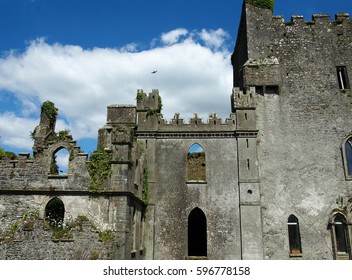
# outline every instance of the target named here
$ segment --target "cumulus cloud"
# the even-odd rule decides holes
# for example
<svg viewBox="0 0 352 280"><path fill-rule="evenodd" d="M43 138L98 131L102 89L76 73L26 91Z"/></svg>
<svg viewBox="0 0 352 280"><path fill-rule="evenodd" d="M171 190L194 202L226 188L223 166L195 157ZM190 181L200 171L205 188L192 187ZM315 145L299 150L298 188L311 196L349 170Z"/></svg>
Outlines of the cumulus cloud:
<svg viewBox="0 0 352 280"><path fill-rule="evenodd" d="M181 36L184 36L188 34L188 30L183 28L180 28L176 29L166 33L163 33L161 37L162 42L169 45L174 44L178 42Z"/></svg>
<svg viewBox="0 0 352 280"><path fill-rule="evenodd" d="M210 30L202 29L202 31L200 33L200 38L204 41L206 46L208 47L217 49L222 47L225 41L225 40L229 38L229 36L227 32L220 28L216 30Z"/></svg>
<svg viewBox="0 0 352 280"><path fill-rule="evenodd" d="M205 121L210 113L217 112L224 118L230 114L230 98L232 83L232 73L229 51L221 47L228 38L227 33L221 29L197 32L180 28L163 34L159 39L159 45L147 50L138 50L138 44L132 43L121 49L110 49L106 48L84 49L79 46L46 43L43 38L30 43L23 53L10 52L0 59L0 90L9 92L22 102L21 117L18 113L8 113L0 115L1 143L12 146L31 147L32 143L28 138L29 133L39 122L33 120L33 111L39 112L40 104L47 100L54 102L59 111L60 120L56 128L69 129L75 139L96 137L98 129L106 123L106 107L111 104L135 104L137 88L149 93L153 88L158 88L163 101L163 115L167 120L173 117L174 113L179 112L186 120L197 111ZM22 127L15 130L8 125L2 126L7 122L14 122ZM155 75L150 73L154 70L159 70Z"/></svg>
<svg viewBox="0 0 352 280"><path fill-rule="evenodd" d="M34 127L38 124L38 120L35 119L23 118L17 116L11 112L7 112L0 115L0 130L1 140L0 138L2 144L11 147L19 147L27 150L31 150L33 144L31 140L30 134L30 130L34 131Z"/></svg>

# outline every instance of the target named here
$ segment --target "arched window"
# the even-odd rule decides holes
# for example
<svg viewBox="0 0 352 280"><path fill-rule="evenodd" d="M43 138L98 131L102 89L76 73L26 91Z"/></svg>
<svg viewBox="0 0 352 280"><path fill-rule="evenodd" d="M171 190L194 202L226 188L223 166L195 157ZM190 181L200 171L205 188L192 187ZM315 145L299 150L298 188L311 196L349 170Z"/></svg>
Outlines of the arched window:
<svg viewBox="0 0 352 280"><path fill-rule="evenodd" d="M60 227L63 225L65 209L64 204L60 198L55 197L48 202L45 209L45 220L52 226L56 227Z"/></svg>
<svg viewBox="0 0 352 280"><path fill-rule="evenodd" d="M68 150L64 148L59 148L53 155L52 160L50 168L50 174L53 175L67 175L68 170L69 158L69 154Z"/></svg>
<svg viewBox="0 0 352 280"><path fill-rule="evenodd" d="M205 152L202 146L196 143L189 148L187 155L187 181L206 181L206 161Z"/></svg>
<svg viewBox="0 0 352 280"><path fill-rule="evenodd" d="M206 217L203 211L198 208L194 208L189 215L188 220L188 256L200 256L207 257L207 224Z"/></svg>
<svg viewBox="0 0 352 280"><path fill-rule="evenodd" d="M349 137L344 143L342 147L344 164L345 173L346 179L352 179L352 137Z"/></svg>
<svg viewBox="0 0 352 280"><path fill-rule="evenodd" d="M351 254L350 241L346 219L344 215L340 213L336 213L332 218L331 222L330 223L330 228L332 237L334 256L335 259L351 259Z"/></svg>
<svg viewBox="0 0 352 280"><path fill-rule="evenodd" d="M297 217L293 215L290 215L288 219L287 226L288 224L288 230L289 244L290 254L295 255L300 254L302 253L301 242L300 234L299 223Z"/></svg>
<svg viewBox="0 0 352 280"><path fill-rule="evenodd" d="M334 218L334 230L336 241L336 249L337 253L347 253L348 251L348 247L346 229L346 221L343 215L339 214L337 214Z"/></svg>

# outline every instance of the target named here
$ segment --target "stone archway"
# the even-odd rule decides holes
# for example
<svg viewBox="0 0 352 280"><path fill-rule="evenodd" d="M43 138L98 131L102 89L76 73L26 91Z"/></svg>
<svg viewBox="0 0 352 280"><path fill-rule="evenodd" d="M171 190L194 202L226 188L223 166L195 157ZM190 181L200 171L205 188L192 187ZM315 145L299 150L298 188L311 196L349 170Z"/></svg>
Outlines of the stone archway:
<svg viewBox="0 0 352 280"><path fill-rule="evenodd" d="M188 256L207 257L207 224L206 217L203 211L197 207L193 209L189 215L188 220Z"/></svg>

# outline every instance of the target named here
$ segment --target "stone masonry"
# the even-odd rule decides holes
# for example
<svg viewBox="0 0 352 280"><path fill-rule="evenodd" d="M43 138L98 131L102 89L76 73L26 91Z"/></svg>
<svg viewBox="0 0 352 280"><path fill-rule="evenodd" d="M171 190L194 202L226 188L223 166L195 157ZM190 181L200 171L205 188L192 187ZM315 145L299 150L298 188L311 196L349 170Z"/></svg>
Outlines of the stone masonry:
<svg viewBox="0 0 352 280"><path fill-rule="evenodd" d="M340 13L332 21L328 15L315 14L309 23L300 16L293 16L289 23L279 16L273 16L270 8L257 6L244 1L236 45L231 60L233 67L233 86L231 98L231 114L224 120L212 113L206 121L196 114L187 122L177 113L169 123L161 115L162 101L157 89L148 94L141 90L137 90L136 105L108 105L106 125L99 130L97 150L90 157L81 151L68 131L55 132L57 110L51 102L43 103L40 122L32 134L34 142L32 159L28 154L19 154L17 158L4 157L0 159L0 259L288 259L351 259L352 223L352 97L348 75L352 67L352 24L348 14ZM55 154L63 149L69 152L68 173L62 174L57 169ZM196 145L201 151L192 151Z"/></svg>

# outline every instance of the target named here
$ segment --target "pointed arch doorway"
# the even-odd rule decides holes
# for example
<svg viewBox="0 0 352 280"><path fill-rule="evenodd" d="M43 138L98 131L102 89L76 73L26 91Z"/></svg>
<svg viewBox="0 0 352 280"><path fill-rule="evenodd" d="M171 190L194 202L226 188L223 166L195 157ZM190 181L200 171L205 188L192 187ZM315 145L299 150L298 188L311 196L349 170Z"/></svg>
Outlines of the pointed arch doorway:
<svg viewBox="0 0 352 280"><path fill-rule="evenodd" d="M207 224L206 217L203 211L197 207L191 211L188 217L188 256L207 257Z"/></svg>

